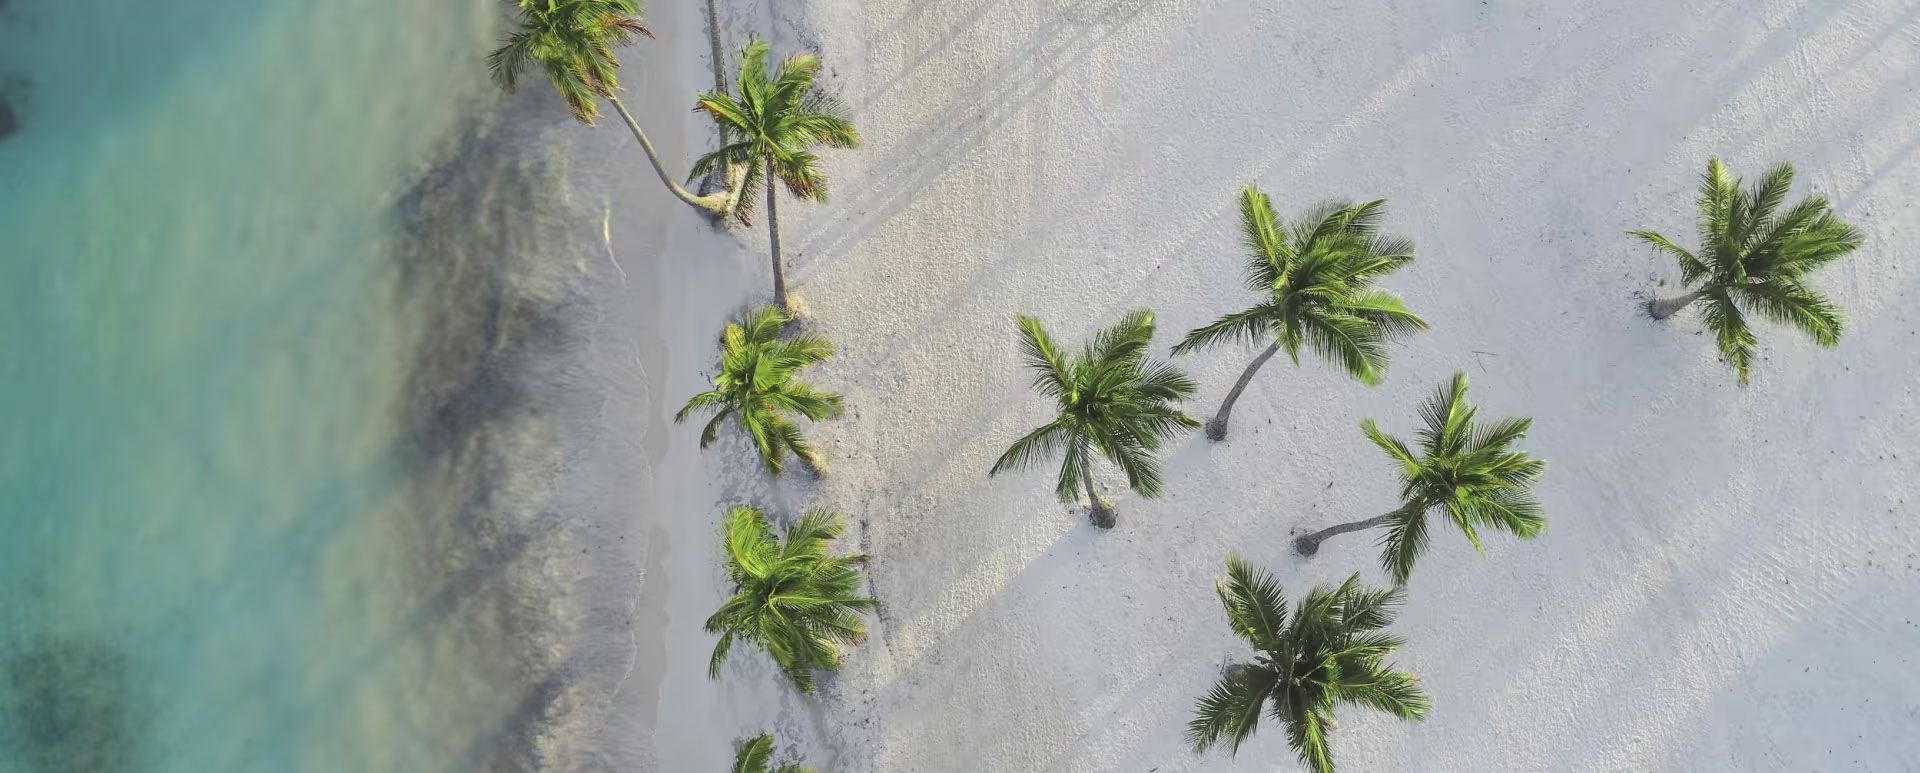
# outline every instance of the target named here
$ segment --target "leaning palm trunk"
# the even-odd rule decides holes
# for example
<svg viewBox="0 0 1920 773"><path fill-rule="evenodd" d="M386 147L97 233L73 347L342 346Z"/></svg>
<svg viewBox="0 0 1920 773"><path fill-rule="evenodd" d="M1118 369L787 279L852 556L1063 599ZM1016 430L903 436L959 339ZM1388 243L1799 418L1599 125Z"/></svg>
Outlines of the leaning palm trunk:
<svg viewBox="0 0 1920 773"><path fill-rule="evenodd" d="M1649 301L1648 308L1649 315L1656 320L1663 320L1707 294L1707 288L1703 289L1674 298L1666 299L1654 299Z"/></svg>
<svg viewBox="0 0 1920 773"><path fill-rule="evenodd" d="M1337 525L1297 538L1294 542L1295 551L1303 556L1310 557L1315 555L1321 542L1330 537L1346 533L1365 530L1382 525L1391 520L1398 511L1394 511L1371 518Z"/></svg>
<svg viewBox="0 0 1920 773"><path fill-rule="evenodd" d="M1110 529L1114 527L1117 521L1115 512L1103 501L1094 488L1094 483L1090 470L1090 459L1088 464L1084 464L1081 469L1082 483L1090 503L1089 519L1093 526L1103 529Z"/></svg>
<svg viewBox="0 0 1920 773"><path fill-rule="evenodd" d="M1278 340L1258 355L1245 370L1227 396L1214 418L1206 424L1206 436L1213 441L1221 441L1226 437L1229 418L1234 405L1257 371L1271 358L1277 353L1279 345Z"/></svg>
<svg viewBox="0 0 1920 773"><path fill-rule="evenodd" d="M664 167L656 150L636 120L617 97L608 95L607 99L616 109L640 144L657 174L673 195L684 202L715 216L725 216L730 210L729 202L733 195L731 191L722 191L702 196L691 193L673 179Z"/></svg>
<svg viewBox="0 0 1920 773"><path fill-rule="evenodd" d="M772 157L767 157L765 161L766 169L766 179L767 218L770 241L771 259L775 292L775 303L790 316L794 316L794 310L789 302L780 247L780 239L777 221L777 197L776 182L779 178L775 175Z"/></svg>

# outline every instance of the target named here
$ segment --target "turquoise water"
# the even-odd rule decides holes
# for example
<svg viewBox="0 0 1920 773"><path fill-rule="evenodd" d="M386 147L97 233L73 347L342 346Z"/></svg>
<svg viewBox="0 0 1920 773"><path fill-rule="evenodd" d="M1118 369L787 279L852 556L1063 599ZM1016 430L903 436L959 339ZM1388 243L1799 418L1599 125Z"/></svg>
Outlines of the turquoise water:
<svg viewBox="0 0 1920 773"><path fill-rule="evenodd" d="M0 0L0 90L19 105L20 131L0 141L0 415L0 771L461 771L518 767L492 746L538 704L539 675L489 631L538 604L477 568L517 543L474 543L470 507L442 500L472 481L447 444L472 454L471 436L422 423L412 415L446 380L421 368L421 351L464 350L411 295L446 293L431 271L409 270L402 206L425 171L446 157L465 124L495 102L480 59L498 34L495 3L479 0ZM422 451L421 434L451 439Z"/></svg>

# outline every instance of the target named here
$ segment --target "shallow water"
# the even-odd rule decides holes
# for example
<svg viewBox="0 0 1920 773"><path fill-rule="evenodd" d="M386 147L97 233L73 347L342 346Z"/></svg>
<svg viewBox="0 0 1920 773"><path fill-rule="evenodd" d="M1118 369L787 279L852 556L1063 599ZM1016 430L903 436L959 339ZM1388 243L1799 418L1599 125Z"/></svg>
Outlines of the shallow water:
<svg viewBox="0 0 1920 773"><path fill-rule="evenodd" d="M509 645L506 631L543 612L537 591L498 568L549 549L537 515L538 486L500 461L547 458L547 432L473 373L507 336L497 313L469 320L467 294L498 293L498 282L474 280L487 266L433 263L460 250L422 229L462 225L416 185L495 100L481 58L498 33L494 3L452 0L0 0L0 86L18 126L0 141L0 416L0 771L460 771L525 767L527 758L499 749L541 719L556 677L538 670L542 644Z"/></svg>

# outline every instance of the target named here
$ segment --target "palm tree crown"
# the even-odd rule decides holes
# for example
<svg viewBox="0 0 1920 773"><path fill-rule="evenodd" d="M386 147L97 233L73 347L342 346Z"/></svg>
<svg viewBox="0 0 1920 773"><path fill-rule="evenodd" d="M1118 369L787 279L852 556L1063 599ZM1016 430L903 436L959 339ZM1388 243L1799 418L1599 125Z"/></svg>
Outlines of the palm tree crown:
<svg viewBox="0 0 1920 773"><path fill-rule="evenodd" d="M811 510L786 529L784 540L776 538L761 509L736 504L726 512L723 546L727 555L727 574L734 592L705 623L705 630L721 636L710 658L709 675L716 678L735 640L742 640L764 649L797 687L806 692L813 691L813 670L833 670L838 666L839 645L854 642L866 632L858 613L873 610L876 600L859 594L865 555L833 556L828 553L831 542L843 533L844 525L839 515L823 510Z"/></svg>
<svg viewBox="0 0 1920 773"><path fill-rule="evenodd" d="M1264 710L1286 725L1289 746L1317 773L1330 773L1335 768L1327 741L1337 704L1364 705L1405 719L1421 719L1429 712L1429 700L1413 676L1384 662L1405 640L1382 630L1392 623L1402 590L1380 591L1360 588L1356 574L1334 589L1316 587L1288 613L1285 597L1274 578L1235 556L1228 557L1228 577L1216 587L1234 633L1255 649L1254 662L1231 668L1197 705L1195 718L1189 723L1188 738L1198 753L1224 741L1234 753L1255 731Z"/></svg>
<svg viewBox="0 0 1920 773"><path fill-rule="evenodd" d="M735 760L730 773L815 773L814 769L802 767L799 763L790 761L775 767L770 767L773 748L773 735L763 734L741 744L737 751Z"/></svg>
<svg viewBox="0 0 1920 773"><path fill-rule="evenodd" d="M1418 453L1404 442L1382 432L1371 418L1361 424L1367 437L1400 464L1402 507L1388 516L1382 561L1396 583L1406 583L1415 561L1428 543L1426 516L1430 510L1441 509L1478 549L1482 549L1477 528L1491 528L1529 539L1545 528L1544 510L1530 488L1544 473L1547 463L1511 446L1530 430L1530 418L1504 418L1490 424L1475 426L1476 408L1466 400L1468 376L1457 371L1447 387L1437 390L1418 410L1425 426L1417 435Z"/></svg>
<svg viewBox="0 0 1920 773"><path fill-rule="evenodd" d="M618 62L613 50L639 35L652 36L640 21L640 0L509 0L516 12L515 28L503 45L488 55L488 65L495 82L511 92L523 70L537 63L576 119L591 126L598 116L598 99L605 98L615 109L642 148L652 168L674 197L714 216L724 216L732 206L733 190L720 191L701 196L690 192L669 174L661 157L634 116L619 99Z"/></svg>
<svg viewBox="0 0 1920 773"><path fill-rule="evenodd" d="M642 23L639 0L511 0L516 10L515 30L501 47L490 54L487 61L493 77L500 86L511 91L522 69L537 63L578 120L590 124L598 117L598 98L613 95L618 89L618 63L613 50L631 41L637 35L652 36Z"/></svg>
<svg viewBox="0 0 1920 773"><path fill-rule="evenodd" d="M1836 218L1826 198L1812 195L1781 213L1794 177L1794 167L1784 163L1776 166L1745 192L1717 157L1710 160L1699 190L1699 251L1690 251L1657 232L1640 229L1630 234L1673 256L1680 266L1683 284L1697 289L1678 298L1654 301L1649 308L1656 318L1663 318L1696 300L1706 300L1705 323L1714 334L1721 356L1737 371L1741 384L1747 383L1756 342L1746 316L1755 313L1805 332L1821 347L1835 346L1844 326L1840 310L1805 284L1805 277L1815 269L1858 248L1864 239L1857 229Z"/></svg>
<svg viewBox="0 0 1920 773"><path fill-rule="evenodd" d="M1281 222L1265 194L1249 184L1242 191L1240 209L1246 250L1245 287L1263 296L1261 303L1191 331L1173 350L1176 354L1225 343L1271 343L1247 367L1208 426L1208 436L1215 441L1224 439L1233 405L1261 366L1279 350L1283 349L1297 368L1303 344L1369 386L1381 382L1387 363L1386 343L1427 327L1425 322L1407 309L1399 297L1373 283L1412 262L1415 249L1409 240L1380 234L1385 200L1360 203L1334 202L1319 205L1289 227Z"/></svg>
<svg viewBox="0 0 1920 773"><path fill-rule="evenodd" d="M827 201L827 179L818 166L818 158L809 148L819 143L837 147L856 147L861 138L839 101L812 88L822 63L818 56L801 52L786 58L775 73L767 68L768 42L754 37L743 50L737 95L714 90L699 95L696 108L709 114L733 141L701 157L694 165L691 180L738 162L748 168L736 212L744 222L751 210L755 188L768 183L769 170L797 198Z"/></svg>
<svg viewBox="0 0 1920 773"><path fill-rule="evenodd" d="M1149 360L1146 355L1154 330L1153 315L1145 309L1129 313L1117 323L1097 334L1077 357L1062 351L1037 319L1023 315L1018 318L1022 351L1028 367L1034 371L1033 388L1058 402L1058 417L1015 442L993 465L989 476L1008 469L1027 468L1059 452L1063 459L1055 491L1062 501L1075 501L1085 486L1098 525L1111 526L1111 515L1091 488L1091 452L1097 450L1125 473L1129 487L1150 498L1160 495L1162 474L1154 453L1181 429L1200 425L1174 405L1190 396L1196 387L1189 377L1168 364Z"/></svg>
<svg viewBox="0 0 1920 773"><path fill-rule="evenodd" d="M831 357L834 346L823 337L803 332L790 338L779 337L789 318L778 307L766 306L751 312L743 321L726 323L720 341L722 355L719 370L712 378L712 389L693 396L674 416L677 424L697 410L713 413L702 432L700 446L707 447L717 436L719 424L732 416L752 439L768 471L779 474L790 452L817 469L824 469L824 463L817 451L807 442L790 416L796 414L817 421L838 416L842 410L842 396L814 388L797 377L798 370Z"/></svg>

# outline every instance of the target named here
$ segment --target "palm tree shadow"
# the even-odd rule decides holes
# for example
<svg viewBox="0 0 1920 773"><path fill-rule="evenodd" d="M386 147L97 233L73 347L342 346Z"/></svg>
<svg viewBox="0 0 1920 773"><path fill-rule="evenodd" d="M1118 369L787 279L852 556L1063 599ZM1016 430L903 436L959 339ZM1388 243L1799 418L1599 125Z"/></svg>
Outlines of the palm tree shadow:
<svg viewBox="0 0 1920 773"><path fill-rule="evenodd" d="M1015 49L980 79L985 85L974 91L988 95L985 100L950 105L944 112L923 122L924 128L896 141L893 152L882 158L861 160L865 170L881 170L851 198L834 202L834 214L815 224L796 241L793 255L839 255L852 245L859 244L906 209L927 185L979 148L985 139L1138 15L1156 0L1124 0L1101 26L1079 24L1057 19L1037 29L1026 45ZM795 274L803 281L813 270L797 262Z"/></svg>

